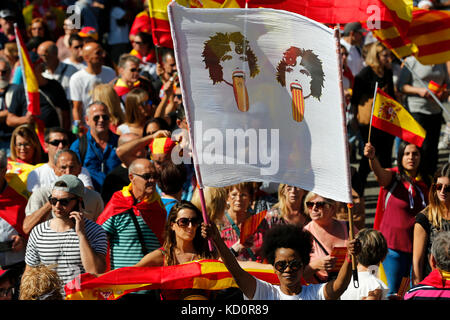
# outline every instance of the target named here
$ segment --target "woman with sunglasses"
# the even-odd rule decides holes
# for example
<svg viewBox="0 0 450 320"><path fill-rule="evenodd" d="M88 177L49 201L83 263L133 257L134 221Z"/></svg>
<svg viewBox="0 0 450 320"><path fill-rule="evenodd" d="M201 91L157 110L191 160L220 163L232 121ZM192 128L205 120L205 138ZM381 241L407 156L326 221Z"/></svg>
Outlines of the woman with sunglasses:
<svg viewBox="0 0 450 320"><path fill-rule="evenodd" d="M413 239L415 216L426 207L428 190L430 185L430 179L422 167L422 150L414 144L402 141L399 147L397 158L398 167L392 168L383 168L377 158L375 149L370 142L364 146L364 155L369 159L369 163L380 186L374 224L374 229L379 230L387 240L388 246L388 253L382 265L385 272L389 289L389 295L395 294L399 289L402 279L410 276L412 263Z"/></svg>
<svg viewBox="0 0 450 320"><path fill-rule="evenodd" d="M200 225L202 221L202 214L200 210L190 202L182 200L173 206L169 214L165 227L164 242L162 247L148 254L142 258L140 262L134 266L139 267L171 266L201 259L214 259L215 257L213 253L209 251L208 242L202 237ZM169 290L165 291L163 290L161 294L163 300L170 299L183 299L190 295L195 294L190 290L179 290L175 291ZM195 295L204 295L204 292L200 293L196 290Z"/></svg>
<svg viewBox="0 0 450 320"><path fill-rule="evenodd" d="M339 265L337 265L337 257L334 252L335 248L346 248L348 241L349 231L348 222L336 220L335 215L337 205L335 201L321 196L310 191L306 196L304 201L305 205L305 210L311 220L304 228L311 233L313 240L313 251L311 254L311 259L309 264L305 266L304 276L307 283L323 283L337 278L339 270ZM354 227L355 234L359 231Z"/></svg>
<svg viewBox="0 0 450 320"><path fill-rule="evenodd" d="M133 88L127 95L125 105L125 122L117 127L117 134L130 133L134 133L143 136L144 130L144 126L147 120L153 116L154 112L153 104L147 91L141 88Z"/></svg>
<svg viewBox="0 0 450 320"><path fill-rule="evenodd" d="M265 235L262 250L263 255L271 265L280 282L279 287L257 279L243 269L222 239L218 230L214 224L202 224L202 236L211 239L218 250L225 265L244 294L244 299L251 300L329 300L338 299L348 286L352 275L350 255L357 255L361 249L358 239L349 242L347 247L348 253L337 278L326 283L318 284L302 285L302 278L305 268L309 264L312 247L311 234L301 227L292 224L278 225L270 229Z"/></svg>
<svg viewBox="0 0 450 320"><path fill-rule="evenodd" d="M305 226L310 220L309 216L303 211L303 199L306 193L306 191L298 187L292 186L285 184L280 184L278 188L278 202L267 212L266 219L269 225L271 226L279 224L295 224L301 226Z"/></svg>
<svg viewBox="0 0 450 320"><path fill-rule="evenodd" d="M417 285L420 282L432 271L428 261L431 251L431 245L438 234L443 231L450 231L450 163L446 163L437 170L434 176L432 185L428 196L429 204L422 212L418 213L415 219L413 245L413 257L412 280L413 285Z"/></svg>

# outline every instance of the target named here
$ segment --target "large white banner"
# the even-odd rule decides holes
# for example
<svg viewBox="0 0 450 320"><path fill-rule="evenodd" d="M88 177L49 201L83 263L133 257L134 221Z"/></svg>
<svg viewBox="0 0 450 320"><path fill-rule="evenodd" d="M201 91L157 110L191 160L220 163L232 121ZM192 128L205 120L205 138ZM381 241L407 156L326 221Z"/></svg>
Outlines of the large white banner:
<svg viewBox="0 0 450 320"><path fill-rule="evenodd" d="M332 29L302 16L289 12L270 9L193 9L182 7L172 1L168 9L185 108L194 149L194 156L204 185L220 187L244 181L265 181L291 184L339 201L352 203L345 125L341 90L339 84L339 66L336 40Z"/></svg>

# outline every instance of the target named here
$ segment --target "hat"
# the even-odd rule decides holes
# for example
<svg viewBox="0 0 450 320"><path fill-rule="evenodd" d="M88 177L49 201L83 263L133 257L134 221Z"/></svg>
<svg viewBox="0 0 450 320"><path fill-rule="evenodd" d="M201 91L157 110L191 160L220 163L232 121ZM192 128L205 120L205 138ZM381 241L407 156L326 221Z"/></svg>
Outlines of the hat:
<svg viewBox="0 0 450 320"><path fill-rule="evenodd" d="M85 188L83 183L80 179L73 175L62 175L54 182L52 190L58 190L62 191L67 192L81 198L83 198L85 193Z"/></svg>
<svg viewBox="0 0 450 320"><path fill-rule="evenodd" d="M357 22L350 22L352 23L347 23L344 28L344 33L343 31L344 36L348 36L351 31L365 33L363 32L367 32L367 30L363 28L362 27L361 23Z"/></svg>
<svg viewBox="0 0 450 320"><path fill-rule="evenodd" d="M84 27L79 31L78 35L83 38L91 37L92 38L97 41L98 39L98 34L95 28L91 27Z"/></svg>
<svg viewBox="0 0 450 320"><path fill-rule="evenodd" d="M166 154L170 152L175 146L176 144L177 143L170 138L166 137L161 137L163 138L157 138L152 141L149 145L152 154Z"/></svg>
<svg viewBox="0 0 450 320"><path fill-rule="evenodd" d="M14 12L8 9L4 9L0 11L0 18L6 18L10 17L12 18L16 18L16 16Z"/></svg>

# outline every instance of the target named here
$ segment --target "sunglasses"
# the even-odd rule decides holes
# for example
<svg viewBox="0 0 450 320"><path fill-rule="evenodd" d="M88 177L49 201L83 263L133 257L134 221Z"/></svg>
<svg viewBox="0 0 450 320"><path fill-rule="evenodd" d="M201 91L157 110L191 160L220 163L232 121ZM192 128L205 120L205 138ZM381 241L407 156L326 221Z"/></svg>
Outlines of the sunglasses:
<svg viewBox="0 0 450 320"><path fill-rule="evenodd" d="M318 201L320 202L306 202L306 205L308 209L312 209L315 205L317 208L317 209L321 209L327 204L329 203L322 201Z"/></svg>
<svg viewBox="0 0 450 320"><path fill-rule="evenodd" d="M193 227L194 227L198 226L199 222L200 222L198 218L180 218L174 222L180 227L185 228L189 226L191 223Z"/></svg>
<svg viewBox="0 0 450 320"><path fill-rule="evenodd" d="M443 190L445 193L449 193L450 191L450 185L445 185L445 186L442 184L435 184L435 187L437 191L441 191L443 188Z"/></svg>
<svg viewBox="0 0 450 320"><path fill-rule="evenodd" d="M283 273L287 268L288 267L294 272L298 271L303 265L301 261L296 260L292 260L289 262L282 260L278 261L274 264L275 269L280 272Z"/></svg>
<svg viewBox="0 0 450 320"><path fill-rule="evenodd" d="M156 180L158 179L158 175L153 173L148 173L141 175L142 174L132 173L134 175L138 176L147 181L148 180L153 179L151 180Z"/></svg>
<svg viewBox="0 0 450 320"><path fill-rule="evenodd" d="M56 140L50 141L48 143L56 147L58 147L60 143L61 144L64 146L68 145L68 140L64 139L60 140Z"/></svg>
<svg viewBox="0 0 450 320"><path fill-rule="evenodd" d="M102 118L104 122L105 121L109 121L110 120L110 116L108 115L95 115L93 118L94 121L97 122L98 122L100 118Z"/></svg>
<svg viewBox="0 0 450 320"><path fill-rule="evenodd" d="M51 205L55 206L58 202L63 206L66 207L70 202L71 201L77 199L73 197L71 198L60 198L62 199L55 198L51 196L50 195L48 199L51 204Z"/></svg>

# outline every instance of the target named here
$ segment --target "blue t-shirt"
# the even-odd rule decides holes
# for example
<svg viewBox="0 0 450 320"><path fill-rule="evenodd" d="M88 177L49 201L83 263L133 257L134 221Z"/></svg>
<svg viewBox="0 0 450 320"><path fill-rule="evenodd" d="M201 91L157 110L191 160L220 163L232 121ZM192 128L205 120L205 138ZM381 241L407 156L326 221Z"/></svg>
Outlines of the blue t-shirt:
<svg viewBox="0 0 450 320"><path fill-rule="evenodd" d="M106 175L121 163L120 159L117 157L116 150L119 136L109 131L109 140L106 148L103 151L97 143L96 143L89 130L86 135L87 139L87 147L83 165L89 171L95 190L100 192L105 179ZM70 149L77 153L81 160L79 147L80 139L78 139L72 143Z"/></svg>

